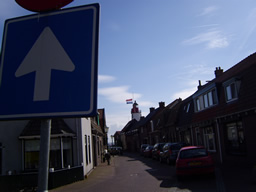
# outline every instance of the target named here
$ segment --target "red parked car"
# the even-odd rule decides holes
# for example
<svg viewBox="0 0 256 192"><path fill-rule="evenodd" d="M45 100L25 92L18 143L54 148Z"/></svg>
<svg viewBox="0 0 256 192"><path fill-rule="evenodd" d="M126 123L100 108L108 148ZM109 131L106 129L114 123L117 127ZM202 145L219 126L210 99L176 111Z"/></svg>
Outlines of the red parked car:
<svg viewBox="0 0 256 192"><path fill-rule="evenodd" d="M176 174L178 177L187 175L200 174L213 174L215 170L214 162L211 155L208 152L203 146L187 146L189 147L184 147L180 149L176 162Z"/></svg>

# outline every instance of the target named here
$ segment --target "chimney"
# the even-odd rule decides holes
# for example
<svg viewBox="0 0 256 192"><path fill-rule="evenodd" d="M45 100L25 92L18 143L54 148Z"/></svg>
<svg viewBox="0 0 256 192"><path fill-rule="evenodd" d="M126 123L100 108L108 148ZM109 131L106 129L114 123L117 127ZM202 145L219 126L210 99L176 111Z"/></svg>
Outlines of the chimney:
<svg viewBox="0 0 256 192"><path fill-rule="evenodd" d="M197 88L198 88L198 90L202 87L201 82L201 80L198 80L199 84Z"/></svg>
<svg viewBox="0 0 256 192"><path fill-rule="evenodd" d="M164 108L165 106L165 102L159 102L159 106L160 108Z"/></svg>
<svg viewBox="0 0 256 192"><path fill-rule="evenodd" d="M216 78L222 75L223 73L223 69L220 68L222 67L216 67L215 74L215 76Z"/></svg>
<svg viewBox="0 0 256 192"><path fill-rule="evenodd" d="M156 109L154 107L150 107L152 108L148 108L150 109L150 113L154 111Z"/></svg>

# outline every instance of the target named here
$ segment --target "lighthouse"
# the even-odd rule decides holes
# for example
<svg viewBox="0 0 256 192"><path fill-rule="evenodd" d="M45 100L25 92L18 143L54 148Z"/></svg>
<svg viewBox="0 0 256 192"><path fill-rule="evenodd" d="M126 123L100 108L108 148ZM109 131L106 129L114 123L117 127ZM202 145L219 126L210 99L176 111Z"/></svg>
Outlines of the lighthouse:
<svg viewBox="0 0 256 192"><path fill-rule="evenodd" d="M141 112L138 107L138 103L137 105L136 100L133 104L133 106L131 110L131 118L133 119L137 119L135 120L139 121L141 117Z"/></svg>

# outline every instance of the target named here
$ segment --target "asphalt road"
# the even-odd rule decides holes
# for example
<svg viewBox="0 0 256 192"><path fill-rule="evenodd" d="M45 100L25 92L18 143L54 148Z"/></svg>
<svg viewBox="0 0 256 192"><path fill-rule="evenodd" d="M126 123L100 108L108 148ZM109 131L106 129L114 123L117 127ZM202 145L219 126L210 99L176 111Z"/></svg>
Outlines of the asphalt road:
<svg viewBox="0 0 256 192"><path fill-rule="evenodd" d="M52 190L52 192L65 192L69 191L76 192L115 192L144 192L142 191L151 192L221 192L226 192L224 185L217 183L221 181L212 176L203 176L191 177L181 181L177 180L174 167L166 164L161 164L157 161L150 158L146 158L142 157L137 154L126 154L122 156L116 156L111 159L111 165L107 165L107 163L102 164L93 170L89 177L83 181L78 182Z"/></svg>

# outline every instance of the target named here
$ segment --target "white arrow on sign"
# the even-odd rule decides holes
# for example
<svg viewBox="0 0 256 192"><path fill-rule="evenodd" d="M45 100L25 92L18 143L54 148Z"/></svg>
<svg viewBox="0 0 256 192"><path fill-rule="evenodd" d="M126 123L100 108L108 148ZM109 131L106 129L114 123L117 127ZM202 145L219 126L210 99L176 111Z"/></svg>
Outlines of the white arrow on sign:
<svg viewBox="0 0 256 192"><path fill-rule="evenodd" d="M75 66L62 46L52 31L49 27L45 27L44 29L28 53L20 65L15 73L15 77L19 77L33 72L37 73L35 75L34 96L33 101L42 101L49 100L50 91L51 75L51 70L59 70L71 72L75 70Z"/></svg>

